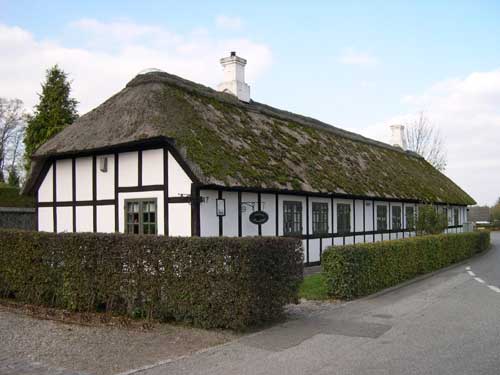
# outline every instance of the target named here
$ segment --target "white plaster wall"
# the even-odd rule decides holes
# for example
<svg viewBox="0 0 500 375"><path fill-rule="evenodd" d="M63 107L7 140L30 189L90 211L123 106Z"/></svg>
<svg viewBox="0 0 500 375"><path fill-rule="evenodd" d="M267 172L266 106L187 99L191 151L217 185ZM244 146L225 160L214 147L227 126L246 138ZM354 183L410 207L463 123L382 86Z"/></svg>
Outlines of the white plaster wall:
<svg viewBox="0 0 500 375"><path fill-rule="evenodd" d="M41 202L52 202L53 200L53 166L51 166L48 171L43 180L38 191L38 201Z"/></svg>
<svg viewBox="0 0 500 375"><path fill-rule="evenodd" d="M75 215L76 217L76 232L93 232L93 210L92 206L77 206Z"/></svg>
<svg viewBox="0 0 500 375"><path fill-rule="evenodd" d="M72 213L73 211L72 207L57 207L57 232L73 232L73 218Z"/></svg>
<svg viewBox="0 0 500 375"><path fill-rule="evenodd" d="M332 239L331 237L329 238L323 238L322 241L322 252L324 252L328 247L332 245Z"/></svg>
<svg viewBox="0 0 500 375"><path fill-rule="evenodd" d="M119 207L118 205L119 223L119 231L123 233L125 232L124 214L125 204L125 199L144 199L157 198L157 234L164 235L164 220L165 216L163 204L163 191L152 191L150 192L141 192L119 193L118 197Z"/></svg>
<svg viewBox="0 0 500 375"><path fill-rule="evenodd" d="M309 262L318 262L320 259L320 240L318 239L310 239L309 242Z"/></svg>
<svg viewBox="0 0 500 375"><path fill-rule="evenodd" d="M191 194L191 180L178 163L169 151L168 156L168 187L169 197L174 197L179 196L182 194L187 195Z"/></svg>
<svg viewBox="0 0 500 375"><path fill-rule="evenodd" d="M269 217L268 221L265 224L261 225L261 231L263 236L276 236L276 194L261 194L261 209L267 213Z"/></svg>
<svg viewBox="0 0 500 375"><path fill-rule="evenodd" d="M114 181L115 168L114 155L99 155L96 160L96 190L97 188L96 195L98 200L110 199L114 199ZM107 172L102 172L100 169L100 159L104 157L107 158Z"/></svg>
<svg viewBox="0 0 500 375"><path fill-rule="evenodd" d="M92 183L93 185L92 176L92 157L85 157L83 158L77 158L75 162L76 176L76 201L92 200Z"/></svg>
<svg viewBox="0 0 500 375"><path fill-rule="evenodd" d="M363 201L361 200L355 200L355 226L353 226L353 230L354 232L358 232L363 231L363 218L364 220L363 213ZM356 242L358 242L358 239L356 239Z"/></svg>
<svg viewBox="0 0 500 375"><path fill-rule="evenodd" d="M225 199L226 209L226 216L223 217L223 236L238 236L238 192L228 192L224 191L223 194L223 199Z"/></svg>
<svg viewBox="0 0 500 375"><path fill-rule="evenodd" d="M115 232L115 219L114 212L115 214L114 205L106 205L102 206L96 206L96 212L97 232L106 233L111 233Z"/></svg>
<svg viewBox="0 0 500 375"><path fill-rule="evenodd" d="M163 165L163 149L155 149L151 150L146 150L142 152L142 185L158 185L163 184L164 180Z"/></svg>
<svg viewBox="0 0 500 375"><path fill-rule="evenodd" d="M372 201L368 199L365 203L365 214L366 218L365 219L366 231L372 231L374 230L373 213L373 208L374 206Z"/></svg>
<svg viewBox="0 0 500 375"><path fill-rule="evenodd" d="M60 202L63 201L72 201L72 159L64 159L62 160L56 160L56 200Z"/></svg>
<svg viewBox="0 0 500 375"><path fill-rule="evenodd" d="M169 213L169 236L191 236L191 205L187 203L169 203L168 207Z"/></svg>
<svg viewBox="0 0 500 375"><path fill-rule="evenodd" d="M219 222L218 218L216 214L216 200L218 196L217 191L211 190L200 190L200 196L203 200L200 204L200 236L218 236L219 232Z"/></svg>
<svg viewBox="0 0 500 375"><path fill-rule="evenodd" d="M138 186L138 151L122 153L119 154L119 186L121 187Z"/></svg>
<svg viewBox="0 0 500 375"><path fill-rule="evenodd" d="M258 236L258 225L252 223L249 219L250 215L253 211L250 205L242 205L242 236ZM252 193L242 192L242 202L254 202L254 210L257 211L258 209L257 203L258 201L258 197L257 193Z"/></svg>
<svg viewBox="0 0 500 375"><path fill-rule="evenodd" d="M39 207L38 210L38 227L39 231L48 232L52 232L54 231L53 224L53 208L51 207Z"/></svg>

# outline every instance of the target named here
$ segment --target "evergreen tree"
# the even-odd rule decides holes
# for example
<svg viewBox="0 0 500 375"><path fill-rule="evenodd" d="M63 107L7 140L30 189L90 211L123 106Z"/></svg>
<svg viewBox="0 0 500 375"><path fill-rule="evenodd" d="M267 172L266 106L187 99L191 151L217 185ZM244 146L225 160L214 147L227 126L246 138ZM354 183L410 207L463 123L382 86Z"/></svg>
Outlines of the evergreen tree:
<svg viewBox="0 0 500 375"><path fill-rule="evenodd" d="M66 73L56 65L46 71L46 81L42 85L42 91L39 95L39 103L35 106L33 115L29 116L27 123L26 135L24 139L25 147L25 165L28 172L31 164L31 157L36 150L45 142L50 138L72 123L79 117L76 108L78 103L75 99L70 97L71 87Z"/></svg>
<svg viewBox="0 0 500 375"><path fill-rule="evenodd" d="M20 184L20 177L18 173L16 168L13 165L10 169L9 167L8 181L8 185L9 185L13 187L19 188Z"/></svg>

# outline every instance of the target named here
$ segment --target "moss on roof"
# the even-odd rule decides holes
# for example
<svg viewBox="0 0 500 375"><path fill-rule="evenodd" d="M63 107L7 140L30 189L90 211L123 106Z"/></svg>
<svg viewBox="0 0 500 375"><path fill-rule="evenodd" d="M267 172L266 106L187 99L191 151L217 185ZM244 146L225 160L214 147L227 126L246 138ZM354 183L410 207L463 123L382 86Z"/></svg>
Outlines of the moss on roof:
<svg viewBox="0 0 500 375"><path fill-rule="evenodd" d="M138 76L128 84L126 88L58 134L39 149L35 155L39 160L54 154L84 151L161 136L172 138L176 147L202 184L235 187L281 189L310 192L341 193L371 197L398 198L458 204L473 204L474 200L449 179L417 155L320 122L316 120L276 109L256 102L242 103L234 97L168 74L156 72Z"/></svg>

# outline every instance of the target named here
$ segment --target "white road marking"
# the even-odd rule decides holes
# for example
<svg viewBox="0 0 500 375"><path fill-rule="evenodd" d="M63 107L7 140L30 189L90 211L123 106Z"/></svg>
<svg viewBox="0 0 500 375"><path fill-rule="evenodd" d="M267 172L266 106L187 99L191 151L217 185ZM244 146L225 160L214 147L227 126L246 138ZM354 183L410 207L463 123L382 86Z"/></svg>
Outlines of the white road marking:
<svg viewBox="0 0 500 375"><path fill-rule="evenodd" d="M467 265L466 269L468 274L473 277L477 281L480 283L485 284L485 281L482 279L478 277L475 277L476 275L475 273L471 271L471 267ZM496 286L492 285L487 285L489 289L497 293L500 293L500 288Z"/></svg>
<svg viewBox="0 0 500 375"><path fill-rule="evenodd" d="M489 288L494 291L498 293L500 293L500 288L497 287L492 285L488 285L488 289Z"/></svg>

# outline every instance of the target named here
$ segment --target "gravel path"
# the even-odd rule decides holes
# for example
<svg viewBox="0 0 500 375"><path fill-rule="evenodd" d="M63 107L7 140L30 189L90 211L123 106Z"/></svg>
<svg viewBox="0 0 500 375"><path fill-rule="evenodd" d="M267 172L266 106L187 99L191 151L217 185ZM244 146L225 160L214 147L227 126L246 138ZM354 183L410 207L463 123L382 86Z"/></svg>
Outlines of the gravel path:
<svg viewBox="0 0 500 375"><path fill-rule="evenodd" d="M87 326L76 324L70 324L49 320L37 319L6 307L0 306L0 374L62 374L85 373L98 375L105 374L114 374L141 367L192 353L201 349L226 342L236 337L233 333L220 331L209 331L165 324L158 324L147 330L133 329L105 325L95 326Z"/></svg>

